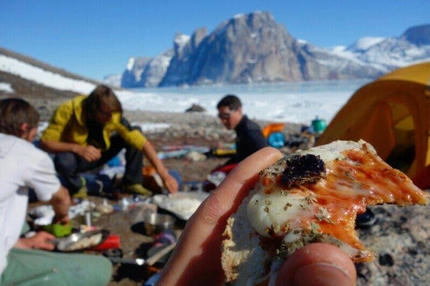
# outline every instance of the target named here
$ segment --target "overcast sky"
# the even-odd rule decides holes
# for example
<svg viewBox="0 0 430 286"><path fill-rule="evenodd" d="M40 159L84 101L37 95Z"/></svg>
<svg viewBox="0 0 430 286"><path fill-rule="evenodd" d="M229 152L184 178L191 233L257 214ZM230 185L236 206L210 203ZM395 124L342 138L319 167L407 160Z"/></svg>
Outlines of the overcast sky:
<svg viewBox="0 0 430 286"><path fill-rule="evenodd" d="M264 11L271 12L277 22L285 26L293 37L305 40L317 46L328 47L339 45L347 45L364 36L381 37L399 36L409 27L430 23L430 0L340 0L336 1L296 0L250 0L242 1L168 0L143 0L101 1L81 0L69 1L47 0L2 0L0 7L0 46L34 58L60 68L101 81L105 75L123 73L128 57L155 56L172 47L173 38L177 32L191 35L196 28L206 27L209 33L223 21L237 14Z"/></svg>

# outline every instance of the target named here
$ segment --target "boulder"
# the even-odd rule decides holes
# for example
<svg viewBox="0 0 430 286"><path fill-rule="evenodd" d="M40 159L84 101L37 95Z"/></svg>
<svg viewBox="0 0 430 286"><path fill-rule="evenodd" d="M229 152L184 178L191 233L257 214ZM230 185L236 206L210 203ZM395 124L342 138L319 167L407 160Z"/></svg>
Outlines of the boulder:
<svg viewBox="0 0 430 286"><path fill-rule="evenodd" d="M184 112L204 112L207 110L201 106L197 104L194 104Z"/></svg>

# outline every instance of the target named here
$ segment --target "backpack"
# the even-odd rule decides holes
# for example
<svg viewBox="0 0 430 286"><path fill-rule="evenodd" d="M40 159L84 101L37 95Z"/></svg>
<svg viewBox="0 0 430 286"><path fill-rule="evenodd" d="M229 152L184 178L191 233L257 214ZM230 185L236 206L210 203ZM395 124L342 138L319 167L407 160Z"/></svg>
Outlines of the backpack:
<svg viewBox="0 0 430 286"><path fill-rule="evenodd" d="M267 141L268 145L275 148L280 148L284 146L285 146L286 140L285 135L281 132L273 132L268 136Z"/></svg>

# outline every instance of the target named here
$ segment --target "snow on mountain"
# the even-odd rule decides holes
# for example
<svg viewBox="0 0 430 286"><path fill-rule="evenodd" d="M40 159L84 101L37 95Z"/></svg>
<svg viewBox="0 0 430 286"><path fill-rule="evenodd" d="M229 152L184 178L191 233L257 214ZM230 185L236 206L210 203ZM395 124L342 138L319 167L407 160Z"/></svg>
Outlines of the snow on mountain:
<svg viewBox="0 0 430 286"><path fill-rule="evenodd" d="M364 65L372 67L385 73L397 68L430 60L430 25L422 25L409 28L399 37L362 37L346 48L342 47L336 47L329 50L338 56L349 60L354 59Z"/></svg>
<svg viewBox="0 0 430 286"><path fill-rule="evenodd" d="M175 36L173 49L175 54L170 62L160 70L166 71L164 75L160 72L155 73L150 82L146 82L144 78L129 85L121 85L125 87L156 87L155 83L159 81L159 86L181 86L207 84L214 84L286 81L376 78L395 69L416 63L430 60L430 25L422 25L409 28L400 37L364 37L347 46L338 46L330 48L324 48L315 46L302 39L296 39L280 31L274 32L274 28L282 25L277 24L270 13L255 12L248 14L239 14L222 22L213 32L208 34L201 32L190 37L179 33ZM144 67L149 71L158 67L154 62L150 67ZM268 35L276 35L276 37L265 38L262 42L261 38ZM271 33L260 33L264 29L271 29ZM270 49L263 49L263 44L268 44ZM282 67L286 67L288 72L284 75ZM262 25L257 30L258 23ZM279 58L287 54L286 58ZM200 39L194 42L193 38ZM128 76L126 71L123 76Z"/></svg>
<svg viewBox="0 0 430 286"><path fill-rule="evenodd" d="M121 84L122 74L113 74L111 75L105 76L103 80L101 81L105 84L114 87L121 87Z"/></svg>
<svg viewBox="0 0 430 286"><path fill-rule="evenodd" d="M0 54L0 71L16 75L31 81L44 85L44 86L60 90L65 90L74 92L79 93L87 93L91 92L95 88L95 84L82 80L78 80L65 77L57 73L51 72L46 70L18 60L14 58L5 56Z"/></svg>
<svg viewBox="0 0 430 286"><path fill-rule="evenodd" d="M361 38L349 46L348 46L347 50L352 51L359 51L364 52L373 46L380 43L386 39L387 38L381 37L364 37L362 38Z"/></svg>
<svg viewBox="0 0 430 286"><path fill-rule="evenodd" d="M4 83L0 82L0 91L7 93L13 93L14 90L13 89L9 83Z"/></svg>
<svg viewBox="0 0 430 286"><path fill-rule="evenodd" d="M421 62L430 60L430 45L424 45L418 46L410 42L403 37L398 38L394 37L390 37L375 41L365 49L364 49L358 45L353 45L346 49L344 55L348 56L353 55L358 60L367 65L369 65L379 69L384 72L387 72L397 68Z"/></svg>
<svg viewBox="0 0 430 286"><path fill-rule="evenodd" d="M141 77L143 72L147 65L151 60L151 58L145 57L138 58L132 57L130 57L127 62L127 64L126 69L122 75L121 82L121 86L126 87L140 87L136 84L141 81Z"/></svg>
<svg viewBox="0 0 430 286"><path fill-rule="evenodd" d="M382 73L386 73L400 67L402 67L430 60L430 45L417 45L408 41L405 37L389 37L385 38L381 37L363 37L347 47L343 46L338 46L326 49L326 52L337 56L340 61L337 61L335 57L333 62L331 59L327 64L333 66L346 64L342 61L352 61L363 66L371 67L378 70ZM324 49L315 47L323 53Z"/></svg>
<svg viewBox="0 0 430 286"><path fill-rule="evenodd" d="M171 60L173 56L173 50L170 49L164 53L150 60L147 64L142 73L141 78L138 84L143 87L157 87L164 76L169 66ZM182 48L185 43L181 42L179 44Z"/></svg>
<svg viewBox="0 0 430 286"><path fill-rule="evenodd" d="M176 35L174 41L175 46L177 46L179 50L180 51L184 50L183 49L189 41L191 37L189 35L185 35L185 34L180 33Z"/></svg>
<svg viewBox="0 0 430 286"><path fill-rule="evenodd" d="M134 57L130 57L127 62L126 69L129 71L131 71L133 68L135 64L135 59Z"/></svg>
<svg viewBox="0 0 430 286"><path fill-rule="evenodd" d="M332 71L342 75L343 79L354 78L368 78L366 79L377 78L383 74L380 69L373 67L368 64L364 63L357 59L353 53L346 51L344 46L340 46L330 49L323 48L317 47L305 42L301 42L301 48L319 63L327 68Z"/></svg>
<svg viewBox="0 0 430 286"><path fill-rule="evenodd" d="M276 63L282 62L284 66L287 61L273 60L280 55L288 55L288 59L297 58L298 65L288 65L288 72L306 71L308 75L304 80L320 80L366 78L376 78L396 68L430 60L430 24L408 28L400 37L364 37L347 46L338 46L330 48L317 47L301 39L297 40L288 34L287 45L281 41L270 42L270 50L262 54L272 57L257 57L262 50L261 46L266 40L262 41L254 30L250 30L259 22L263 28L279 26L269 14L264 19L265 13L255 13L246 16L250 21L242 21L243 15L237 15L233 20L225 21L210 34L203 28L196 30L192 37L180 33L176 34L173 43L173 48L154 58L129 58L124 74L107 76L102 82L114 87L151 87L175 85L179 78L185 84L189 83L185 79L191 75L196 76L204 74L208 79L229 69L235 70L241 65L246 65L246 69L238 75L238 82L245 78L250 78L249 82L262 81L262 71L269 71L278 75ZM0 72L7 73L53 89L78 93L89 93L95 86L97 82L70 73L4 49L0 48ZM3 80L0 84L0 92L12 92L14 85ZM221 77L220 83L227 83L231 78L226 75ZM209 51L212 56L211 62L207 58ZM312 62L313 68L303 66ZM250 51L253 43L256 49ZM31 86L26 86L27 90L31 90ZM272 60L264 63L263 59ZM232 30L225 34L227 28ZM222 67L219 63L225 63Z"/></svg>

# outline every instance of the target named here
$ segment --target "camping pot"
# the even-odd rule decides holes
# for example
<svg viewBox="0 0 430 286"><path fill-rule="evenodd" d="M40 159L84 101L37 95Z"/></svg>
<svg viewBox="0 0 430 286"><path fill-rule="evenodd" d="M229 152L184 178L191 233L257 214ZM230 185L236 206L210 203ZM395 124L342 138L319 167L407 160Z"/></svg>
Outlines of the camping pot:
<svg viewBox="0 0 430 286"><path fill-rule="evenodd" d="M312 125L314 132L319 134L323 132L326 128L327 127L326 122L324 119L320 119L317 117L312 121Z"/></svg>
<svg viewBox="0 0 430 286"><path fill-rule="evenodd" d="M174 225L176 219L172 216L167 214L153 213L147 213L144 218L144 225L146 233L148 236L152 236L160 233L168 229L172 229Z"/></svg>

